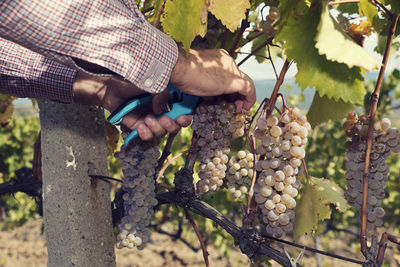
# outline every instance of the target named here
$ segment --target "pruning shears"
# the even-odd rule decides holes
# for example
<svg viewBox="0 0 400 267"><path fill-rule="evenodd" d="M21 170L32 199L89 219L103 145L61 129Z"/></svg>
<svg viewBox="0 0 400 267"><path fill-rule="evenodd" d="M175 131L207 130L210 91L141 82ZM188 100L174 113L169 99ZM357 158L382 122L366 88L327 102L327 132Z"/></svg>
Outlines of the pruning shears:
<svg viewBox="0 0 400 267"><path fill-rule="evenodd" d="M158 119L163 116L169 116L172 120L176 121L179 116L184 115L188 115L193 114L197 106L200 102L201 98L200 97L188 94L181 91L173 85L169 84L167 88L169 92L170 96L168 102L169 110L162 114L156 117ZM111 123L117 125L121 123L124 117L130 112L141 106L151 103L153 98L151 94L147 93L129 100L117 108L107 119ZM138 132L136 128L125 138L125 142L124 146L127 147L131 141L138 137Z"/></svg>

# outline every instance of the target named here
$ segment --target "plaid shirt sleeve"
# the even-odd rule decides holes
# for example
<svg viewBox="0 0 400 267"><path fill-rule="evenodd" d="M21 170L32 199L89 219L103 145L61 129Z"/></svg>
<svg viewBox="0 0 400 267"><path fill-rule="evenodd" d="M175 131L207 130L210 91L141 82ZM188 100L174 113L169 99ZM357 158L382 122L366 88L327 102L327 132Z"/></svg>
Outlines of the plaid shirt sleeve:
<svg viewBox="0 0 400 267"><path fill-rule="evenodd" d="M28 97L54 100L65 103L69 103L73 102L73 82L76 74L76 70L51 60L43 56L7 40L0 38L0 93L14 95L20 97Z"/></svg>
<svg viewBox="0 0 400 267"><path fill-rule="evenodd" d="M165 89L178 56L178 48L174 41L168 36L149 24L138 9L134 0L67 0L63 1L45 0L1 0L0 5L0 36L24 46L32 50L71 66L76 66L71 58L78 58L104 67L120 75L140 88L148 92L157 93Z"/></svg>

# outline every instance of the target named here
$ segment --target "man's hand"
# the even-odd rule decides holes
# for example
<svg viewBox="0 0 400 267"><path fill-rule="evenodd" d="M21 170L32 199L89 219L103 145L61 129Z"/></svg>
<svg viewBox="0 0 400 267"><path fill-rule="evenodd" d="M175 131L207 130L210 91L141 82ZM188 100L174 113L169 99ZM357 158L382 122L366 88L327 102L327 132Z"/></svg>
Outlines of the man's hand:
<svg viewBox="0 0 400 267"><path fill-rule="evenodd" d="M180 51L178 59L171 76L170 82L182 91L194 95L206 97L224 95L235 95L237 110L238 113L243 109L249 110L256 100L255 89L253 82L247 75L240 71L232 57L224 50L191 50L187 56L184 51ZM76 102L84 104L97 105L103 107L111 112L130 98L146 93L134 85L115 77L106 77L92 76L83 72L79 71L74 82L74 94ZM169 92L166 90L161 93L154 96L152 106L142 107L124 117L122 124L131 129L137 128L139 135L142 140L149 140L156 136L163 136L166 132L173 133L177 132L179 128L188 126L191 122L191 116L180 116L176 122L167 116L163 116L158 121L155 116L162 113L169 98Z"/></svg>
<svg viewBox="0 0 400 267"><path fill-rule="evenodd" d="M191 50L187 56L185 51L180 50L178 59L171 76L170 82L182 91L193 95L202 96L216 96L226 94L239 94L236 103L238 113L242 108L249 110L256 100L255 88L253 82L247 75L240 71L232 57L223 49L209 50Z"/></svg>
<svg viewBox="0 0 400 267"><path fill-rule="evenodd" d="M75 100L77 103L101 106L111 112L130 98L146 93L130 83L126 82L114 77L106 77L92 76L78 70L73 87ZM168 89L160 94L154 96L153 101L153 107L150 106L137 109L124 117L122 124L132 130L137 128L139 136L142 140L149 140L156 136L163 136L166 132L173 133L177 132L182 127L187 127L191 122L191 116L180 116L176 122L167 116L163 116L158 121L155 117L163 112L163 108L169 99Z"/></svg>

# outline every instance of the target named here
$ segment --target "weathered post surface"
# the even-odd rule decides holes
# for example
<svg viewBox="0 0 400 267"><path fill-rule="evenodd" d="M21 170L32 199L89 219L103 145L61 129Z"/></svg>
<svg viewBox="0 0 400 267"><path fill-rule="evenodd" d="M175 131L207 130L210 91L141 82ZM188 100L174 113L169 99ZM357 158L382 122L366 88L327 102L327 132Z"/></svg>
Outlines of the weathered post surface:
<svg viewBox="0 0 400 267"><path fill-rule="evenodd" d="M115 266L115 258L110 199L110 184L104 181L90 178L88 174L108 175L107 166L107 153L104 122L104 113L102 109L75 104L71 105L59 104L48 101L39 101L41 128L42 167L43 175L43 212L48 251L48 267L54 267L72 266L87 267Z"/></svg>

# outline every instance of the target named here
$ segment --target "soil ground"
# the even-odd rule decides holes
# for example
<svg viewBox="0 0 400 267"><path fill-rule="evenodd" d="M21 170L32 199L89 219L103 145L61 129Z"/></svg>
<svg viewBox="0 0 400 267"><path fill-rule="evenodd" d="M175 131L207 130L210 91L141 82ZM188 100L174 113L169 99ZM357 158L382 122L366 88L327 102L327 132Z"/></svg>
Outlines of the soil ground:
<svg viewBox="0 0 400 267"><path fill-rule="evenodd" d="M179 241L175 241L170 237L157 233L152 233L153 242L147 246L147 248L141 251L134 249L130 250L126 249L116 251L117 267L169 267L190 266L197 267L204 266L204 263L201 251L195 252L183 243ZM0 232L0 267L39 267L46 266L47 262L47 253L45 236L41 232L42 220L36 220L28 222L22 226L11 230ZM210 266L225 267L229 267L250 266L250 260L235 248L227 258L216 248L209 246L208 249L210 256ZM358 247L349 247L346 243L346 239L337 239L321 240L323 250L333 252L345 256L362 260L362 255L356 253ZM323 267L350 267L359 265L333 259L323 256L321 258ZM317 266L315 255L306 253L300 262L305 266ZM389 266L400 266L396 260L400 258L399 254L394 254L393 249L389 249L386 258L391 258L391 262ZM312 240L304 239L300 241L303 245L313 246ZM290 250L291 253L297 255L300 250ZM273 263L272 266L279 266Z"/></svg>

